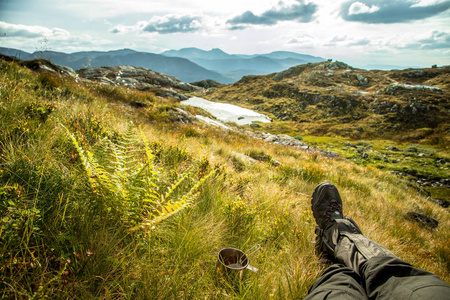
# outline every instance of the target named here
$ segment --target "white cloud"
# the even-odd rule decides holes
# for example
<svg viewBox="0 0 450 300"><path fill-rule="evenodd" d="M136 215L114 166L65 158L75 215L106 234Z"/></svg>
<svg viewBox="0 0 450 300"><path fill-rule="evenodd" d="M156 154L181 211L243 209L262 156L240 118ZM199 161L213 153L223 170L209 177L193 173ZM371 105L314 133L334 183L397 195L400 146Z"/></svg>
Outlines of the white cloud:
<svg viewBox="0 0 450 300"><path fill-rule="evenodd" d="M120 34L126 34L132 32L142 32L143 30L149 23L148 21L139 21L134 25L128 26L121 24L114 26L110 31L111 33Z"/></svg>
<svg viewBox="0 0 450 300"><path fill-rule="evenodd" d="M131 32L138 33L158 33L162 34L179 33L183 32L183 33L199 31L202 27L202 17L193 15L166 15L164 16L156 16L147 21L138 21L135 25L127 26L120 24L113 27L110 31L111 33L120 34L125 34Z"/></svg>
<svg viewBox="0 0 450 300"><path fill-rule="evenodd" d="M318 7L315 3L310 2L306 2L303 0L297 0L287 3L281 1L275 6L268 10L258 15L249 10L228 20L227 23L235 26L250 25L267 25L272 26L284 21L292 21L304 23L312 22L315 18Z"/></svg>
<svg viewBox="0 0 450 300"><path fill-rule="evenodd" d="M0 45L25 50L34 50L46 41L51 50L66 52L82 50L108 50L126 48L157 53L163 50L196 47L204 49L219 48L229 53L264 53L279 50L293 51L351 62L358 58L372 61L381 57L373 57L372 53L386 51L385 57L393 59L411 59L412 66L429 57L436 57L436 64L448 63L449 43L448 18L448 0L261 0L255 5L256 1L244 0L210 1L206 0L58 0L11 0L0 25ZM294 27L292 21L278 22L271 26L241 24L238 30L230 31L226 21L249 10L257 17L271 17L290 16L291 8L300 3L318 5L311 21ZM28 26L19 24L37 25Z"/></svg>
<svg viewBox="0 0 450 300"><path fill-rule="evenodd" d="M184 32L190 32L197 31L201 29L201 17L197 16L191 16L185 15L183 16L171 15L160 17L155 17L151 19L142 31L149 32L157 32L163 34L177 33Z"/></svg>
<svg viewBox="0 0 450 300"><path fill-rule="evenodd" d="M43 37L61 39L66 39L70 36L69 32L63 29L57 28L49 28L41 26L32 26L17 24L12 24L0 21L0 32L1 36L9 38L9 37L32 38L41 38Z"/></svg>
<svg viewBox="0 0 450 300"><path fill-rule="evenodd" d="M34 51L38 49L43 50L47 50L62 51L66 52L71 51L77 51L107 46L111 45L111 41L101 37L96 37L85 33L77 35L73 35L66 30L59 28L50 28L42 26L32 26L20 24L13 24L0 21L0 38L5 39L6 44L10 47L16 48L27 51Z"/></svg>
<svg viewBox="0 0 450 300"><path fill-rule="evenodd" d="M289 36L289 35L284 38L286 40L288 40L287 44L308 44L312 45L315 41L315 38L312 36L308 34L301 33L294 36Z"/></svg>
<svg viewBox="0 0 450 300"><path fill-rule="evenodd" d="M47 0L55 2L51 5L57 6L62 11L70 10L83 18L93 18L114 17L133 14L156 14L160 15L169 14L195 14L199 12L206 12L211 14L224 16L225 15L236 14L237 10L251 10L260 11L272 7L274 3L279 1L269 0L259 0L256 6L254 1L238 0L217 1L203 0L133 0L67 0L63 1L59 0ZM296 0L287 0L291 2Z"/></svg>
<svg viewBox="0 0 450 300"><path fill-rule="evenodd" d="M379 10L381 8L377 7L379 6L373 5L370 7L363 3L359 2L354 2L349 8L349 15L353 15L365 13L373 13Z"/></svg>
<svg viewBox="0 0 450 300"><path fill-rule="evenodd" d="M347 21L371 24L383 24L406 23L428 19L440 16L438 15L445 16L444 13L450 9L450 0L435 2L426 1L420 2L417 0L398 0L394 1L384 0L361 0L357 2L348 1L341 6L341 17Z"/></svg>
<svg viewBox="0 0 450 300"><path fill-rule="evenodd" d="M412 5L411 7L423 7L430 6L442 3L446 1L447 0L421 0L421 1L417 3Z"/></svg>
<svg viewBox="0 0 450 300"><path fill-rule="evenodd" d="M402 49L421 50L430 50L443 51L446 49L450 49L450 32L433 31L425 34L409 36L407 39L403 39L400 43L395 44L398 48Z"/></svg>
<svg viewBox="0 0 450 300"><path fill-rule="evenodd" d="M369 46L371 45L371 41L367 39L358 39L360 40L356 40L349 43L348 46L353 46L360 47Z"/></svg>
<svg viewBox="0 0 450 300"><path fill-rule="evenodd" d="M334 38L330 41L333 42L340 42L347 41L348 39L347 35L341 35L333 37Z"/></svg>

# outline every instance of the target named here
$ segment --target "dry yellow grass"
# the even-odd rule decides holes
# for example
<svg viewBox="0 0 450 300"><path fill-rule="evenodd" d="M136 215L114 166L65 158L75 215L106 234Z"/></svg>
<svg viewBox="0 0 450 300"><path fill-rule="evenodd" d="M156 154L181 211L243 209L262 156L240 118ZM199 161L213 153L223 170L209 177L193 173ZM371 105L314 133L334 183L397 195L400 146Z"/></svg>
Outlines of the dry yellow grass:
<svg viewBox="0 0 450 300"><path fill-rule="evenodd" d="M23 69L2 65L5 72L0 85L2 110L9 116L0 121L1 131L9 132L12 121L24 116L18 108L26 106L29 100L51 101L58 106L47 121L30 128L33 137L40 136L41 140L28 140L28 147L12 143L6 148L4 136L1 145L2 172L0 176L2 187L12 183L12 166L22 161L13 157L12 152L18 157L22 154L45 175L41 179L52 178L46 171L50 165L60 166L59 172L71 180L72 188L65 188L59 199L67 199L68 210L56 209L53 232L39 232L56 251L43 250L35 254L42 267L30 269L19 278L3 267L0 272L6 295L19 298L36 295L35 283L45 285L40 296L86 299L96 298L146 299L150 298L167 299L283 299L304 297L312 284L322 273L326 266L319 263L314 251L314 232L315 222L310 209L310 197L316 185L324 181L336 183L344 202L344 214L353 218L359 225L365 235L385 246L401 258L418 267L437 274L450 284L449 265L450 218L448 211L429 201L406 182L386 172L370 167L363 167L342 159L328 159L309 152L252 139L239 133L227 132L201 124L182 125L166 119L166 115L158 112L158 106L170 107L174 103L157 98L151 108L142 110L136 109L114 98L114 94L107 96L97 95L93 86L80 85L73 82L64 83L71 93L52 92L51 99L34 89L36 75ZM140 125L149 142L159 143L165 149L179 149L161 159L160 168L167 168L168 177L183 170L185 161L174 167L166 164L177 153L186 151L191 161L197 163L206 157L210 166L222 165L225 171L201 187L199 197L192 207L158 226L154 231L131 233L118 222L111 222L111 216L80 214L79 206L83 199L94 199L83 187L83 175L78 164L71 160L60 123L65 124L80 114L95 116L108 132L123 132L131 120ZM234 247L245 250L256 244L260 244L263 248L251 257L251 264L260 270L257 274L248 272L242 282L228 282L217 274L215 268L217 252L224 247ZM421 212L439 220L439 227L433 231L405 218L408 210ZM239 157L236 153L245 154L257 153L282 163L277 165L265 160L250 162ZM92 245L96 246L94 259L82 261L72 255L73 251L92 250ZM72 276L58 275L64 265L52 257L63 251ZM1 258L4 263L12 263L5 254L10 250L4 246ZM25 277L30 286L20 287ZM37 244L36 249L46 249L43 244ZM65 239L67 233L77 238ZM120 90L121 97L128 92ZM90 223L92 217L98 223Z"/></svg>

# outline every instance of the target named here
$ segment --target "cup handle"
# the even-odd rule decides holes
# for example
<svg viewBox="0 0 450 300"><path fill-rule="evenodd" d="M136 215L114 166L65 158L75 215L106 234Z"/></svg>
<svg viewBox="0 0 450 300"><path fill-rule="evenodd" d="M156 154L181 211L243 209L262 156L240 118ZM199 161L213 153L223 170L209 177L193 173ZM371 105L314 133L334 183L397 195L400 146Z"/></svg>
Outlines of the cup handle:
<svg viewBox="0 0 450 300"><path fill-rule="evenodd" d="M261 246L260 244L257 244L255 245L246 251L246 253L245 253L247 257L248 257L253 254L259 250L260 250ZM254 251L250 252L252 250ZM256 249L254 250L252 249Z"/></svg>
<svg viewBox="0 0 450 300"><path fill-rule="evenodd" d="M258 269L250 265L248 265L247 268L248 269L253 272L257 273L258 271Z"/></svg>

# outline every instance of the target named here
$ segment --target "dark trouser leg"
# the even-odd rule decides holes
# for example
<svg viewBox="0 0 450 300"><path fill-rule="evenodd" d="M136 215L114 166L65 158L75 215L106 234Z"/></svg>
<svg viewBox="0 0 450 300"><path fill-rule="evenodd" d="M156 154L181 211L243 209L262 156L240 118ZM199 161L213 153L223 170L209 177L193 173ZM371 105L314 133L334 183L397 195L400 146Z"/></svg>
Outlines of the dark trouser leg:
<svg viewBox="0 0 450 300"><path fill-rule="evenodd" d="M342 265L335 264L328 268L324 273L314 284L310 289L308 296L303 300L332 299L340 300L343 299L349 299L362 300L367 299L365 290L362 286L362 278L351 269Z"/></svg>
<svg viewBox="0 0 450 300"><path fill-rule="evenodd" d="M450 299L450 286L443 281L437 276L426 271L416 268L396 257L375 257L369 259L366 263L361 266L361 271L365 284L366 292L370 299L407 299L446 300Z"/></svg>
<svg viewBox="0 0 450 300"><path fill-rule="evenodd" d="M357 227L351 221L344 219L336 220L336 224L330 228L326 235L329 240L334 240L335 244L334 255L337 260L353 270L361 276L367 294L370 299L430 299L434 300L443 299L450 300L450 287L436 275L414 267L398 258L388 250L375 242L363 236Z"/></svg>

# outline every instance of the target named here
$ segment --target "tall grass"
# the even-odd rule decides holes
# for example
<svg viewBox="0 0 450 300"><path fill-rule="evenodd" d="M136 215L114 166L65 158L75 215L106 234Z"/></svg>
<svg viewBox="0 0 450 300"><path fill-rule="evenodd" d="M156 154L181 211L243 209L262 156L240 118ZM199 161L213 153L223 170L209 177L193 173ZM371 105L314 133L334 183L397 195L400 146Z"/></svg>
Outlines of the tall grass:
<svg viewBox="0 0 450 300"><path fill-rule="evenodd" d="M168 113L176 104L144 93L75 82L69 79L34 73L15 64L1 62L0 67L0 222L0 297L22 299L33 298L108 299L298 299L306 296L308 289L326 267L318 262L314 252L314 221L310 208L310 196L317 183L328 180L336 183L344 200L344 212L356 220L365 234L386 246L403 259L440 276L450 283L448 246L450 222L448 212L430 202L405 182L383 171L355 165L345 160L331 160L298 150L256 141L237 133L227 133L200 125L188 130L187 125L175 123ZM224 247L235 247L244 251L259 243L263 248L249 258L251 265L259 269L258 273L246 271L242 280L233 281L216 271L217 252ZM440 220L439 228L434 231L417 225L403 216L410 208ZM128 105L131 100L148 103L147 109L135 109ZM236 152L257 158L256 162L236 160ZM179 202L181 209L171 211L169 205Z"/></svg>

